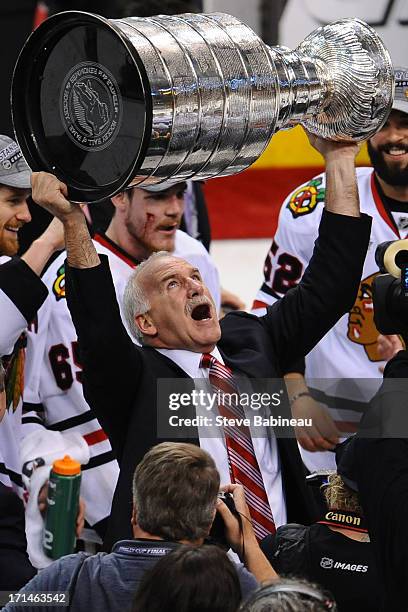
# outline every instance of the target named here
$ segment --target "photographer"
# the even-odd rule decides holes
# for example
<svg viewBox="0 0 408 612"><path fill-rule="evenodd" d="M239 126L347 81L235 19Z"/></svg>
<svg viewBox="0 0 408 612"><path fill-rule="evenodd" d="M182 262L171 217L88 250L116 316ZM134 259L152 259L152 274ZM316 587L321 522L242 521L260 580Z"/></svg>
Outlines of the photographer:
<svg viewBox="0 0 408 612"><path fill-rule="evenodd" d="M235 566L237 571L243 598L255 589L260 581L277 579L276 574L259 548L252 527L242 488L237 485L228 485L227 490L232 492L236 509L242 517L242 532L238 527L238 522L227 507L218 497L220 480L214 461L205 451L192 444L167 442L158 445L149 450L135 470L133 481L133 512L132 516L133 540L120 541L115 544L111 554L101 553L89 557L83 553L66 556L52 564L27 584L20 592L29 593L44 591L69 591L74 610L122 610L127 608L134 595L145 572L154 566L158 560L182 544L201 546L209 534L217 509L223 517L226 535L232 548L242 557L249 571L241 563ZM7 605L5 611L19 612L20 605ZM21 612L35 612L36 606L26 607Z"/></svg>
<svg viewBox="0 0 408 612"><path fill-rule="evenodd" d="M361 421L358 434L352 444L353 460L350 464L349 474L358 484L361 501L366 517L381 583L382 597L382 610L402 610L407 608L408 594L407 578L408 574L408 556L407 551L408 531L406 525L408 513L408 415L407 407L408 389L408 351L400 350L385 366L383 384L371 403L370 408ZM377 248L376 260L382 274L375 281L373 294L376 325L382 334L400 334L407 347L408 334L408 240L383 243ZM395 352L395 347L390 346L391 353Z"/></svg>
<svg viewBox="0 0 408 612"><path fill-rule="evenodd" d="M373 422L378 425L378 417L387 424L387 429L392 426L394 430L400 429L400 436L407 435L407 427L401 427L401 420L406 419L408 391L408 351L400 351L387 365L384 372L384 384L361 423L361 429L354 443L355 449L355 475L359 487L361 502L367 519L368 527L378 569L382 584L382 610L406 610L408 598L408 551L407 547L408 537L407 521L408 511L408 437L377 437L373 439L366 437L365 427L371 429ZM380 421L382 432L385 424Z"/></svg>
<svg viewBox="0 0 408 612"><path fill-rule="evenodd" d="M274 536L269 536L262 541L261 547L276 570L280 574L304 578L318 584L332 592L340 610L351 612L373 612L378 610L378 578L373 553L355 483L343 476L349 463L348 448L348 440L336 448L337 472L330 475L324 489L324 495L329 509L321 520L310 526L291 524L280 527Z"/></svg>

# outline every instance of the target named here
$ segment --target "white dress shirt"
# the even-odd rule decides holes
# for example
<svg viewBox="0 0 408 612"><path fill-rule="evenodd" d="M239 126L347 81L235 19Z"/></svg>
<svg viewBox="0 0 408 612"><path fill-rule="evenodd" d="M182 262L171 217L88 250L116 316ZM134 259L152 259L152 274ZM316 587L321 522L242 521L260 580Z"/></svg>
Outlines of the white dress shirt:
<svg viewBox="0 0 408 612"><path fill-rule="evenodd" d="M257 437L252 437L253 448L261 471L266 491L276 527L287 523L286 508L278 450L276 439L273 432L267 432L266 428L257 427ZM220 474L221 484L227 484L231 482L225 438L223 434L211 437L205 437L205 430L198 428L200 446L212 456ZM174 349L155 349L178 365L187 375L194 379L209 379L209 369L200 367L202 354L186 350ZM225 366L222 357L217 347L210 353Z"/></svg>

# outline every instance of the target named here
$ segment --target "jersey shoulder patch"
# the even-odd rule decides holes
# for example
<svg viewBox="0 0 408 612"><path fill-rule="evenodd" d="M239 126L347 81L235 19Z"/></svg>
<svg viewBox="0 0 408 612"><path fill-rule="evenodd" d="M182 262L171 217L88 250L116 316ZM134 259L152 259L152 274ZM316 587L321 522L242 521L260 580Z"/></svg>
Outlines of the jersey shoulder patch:
<svg viewBox="0 0 408 612"><path fill-rule="evenodd" d="M56 271L56 276L54 279L52 286L53 294L58 302L62 299L65 299L65 264L63 263Z"/></svg>
<svg viewBox="0 0 408 612"><path fill-rule="evenodd" d="M322 185L324 179L320 176L311 180L307 184L303 185L294 191L291 196L287 205L287 207L290 211L294 219L310 214L316 210L319 202L324 202L325 198L325 189Z"/></svg>

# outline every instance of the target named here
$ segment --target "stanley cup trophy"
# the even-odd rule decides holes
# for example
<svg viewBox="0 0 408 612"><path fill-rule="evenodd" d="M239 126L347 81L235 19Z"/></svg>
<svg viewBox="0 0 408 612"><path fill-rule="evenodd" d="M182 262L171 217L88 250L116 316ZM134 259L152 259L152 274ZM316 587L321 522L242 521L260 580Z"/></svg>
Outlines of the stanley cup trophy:
<svg viewBox="0 0 408 612"><path fill-rule="evenodd" d="M348 141L367 139L381 128L391 110L394 86L392 65L388 53L376 32L359 19L344 19L318 29L308 36L295 51L280 47L269 47L249 28L234 17L224 14L165 16L111 20L85 12L69 11L49 18L28 39L17 62L12 84L12 106L15 131L24 156L32 169L52 172L68 185L71 200L94 202L111 196L129 186L157 184L161 189L186 179L201 180L240 173L257 160L277 130L300 123L311 132L331 139Z"/></svg>

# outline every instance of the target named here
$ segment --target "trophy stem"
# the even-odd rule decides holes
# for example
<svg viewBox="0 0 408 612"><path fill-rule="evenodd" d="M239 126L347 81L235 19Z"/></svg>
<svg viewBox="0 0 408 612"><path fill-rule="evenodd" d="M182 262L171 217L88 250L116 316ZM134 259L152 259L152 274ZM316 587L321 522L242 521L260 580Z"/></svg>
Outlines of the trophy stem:
<svg viewBox="0 0 408 612"><path fill-rule="evenodd" d="M280 109L275 131L282 129L288 129L320 113L330 101L332 90L326 67L319 59L310 57L282 46L268 48L277 71L280 90Z"/></svg>

